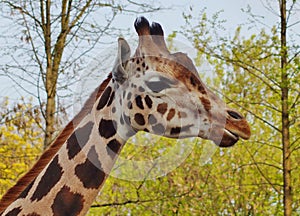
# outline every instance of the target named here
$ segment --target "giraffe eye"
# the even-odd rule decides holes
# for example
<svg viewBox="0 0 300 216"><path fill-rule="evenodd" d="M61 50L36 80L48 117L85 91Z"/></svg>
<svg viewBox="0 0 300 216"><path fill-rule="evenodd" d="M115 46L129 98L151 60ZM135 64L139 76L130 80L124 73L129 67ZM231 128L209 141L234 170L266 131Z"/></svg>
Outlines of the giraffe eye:
<svg viewBox="0 0 300 216"><path fill-rule="evenodd" d="M165 90L171 88L175 83L175 81L169 79L164 77L158 76L160 77L154 77L150 79L151 80L145 82L146 85L152 92L157 93L162 92L160 91Z"/></svg>
<svg viewBox="0 0 300 216"><path fill-rule="evenodd" d="M169 84L159 81L155 81L151 82L146 81L146 86L153 92L158 93L162 91L163 90L167 89L171 87Z"/></svg>

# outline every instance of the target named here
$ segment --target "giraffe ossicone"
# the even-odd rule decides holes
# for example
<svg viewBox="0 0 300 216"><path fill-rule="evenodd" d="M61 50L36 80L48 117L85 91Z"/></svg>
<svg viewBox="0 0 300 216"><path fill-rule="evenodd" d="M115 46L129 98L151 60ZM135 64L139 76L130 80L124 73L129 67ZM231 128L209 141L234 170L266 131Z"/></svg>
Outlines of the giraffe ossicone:
<svg viewBox="0 0 300 216"><path fill-rule="evenodd" d="M186 54L179 52L171 54L165 43L161 26L157 23L149 24L148 20L143 17L139 17L134 24L139 37L139 44L132 57L130 47L126 40L121 37L118 41L118 49L116 61L107 79L102 83L88 100L86 104L87 109L80 112L74 119L74 124L68 124L47 152L41 157L43 162L37 162L36 166L9 191L0 202L0 215L85 215L94 200L112 169L125 142L139 131L143 131L172 138L198 137L211 140L222 148L234 145L240 139L250 139L250 128L245 118L236 111L230 108L210 90L202 82L193 63Z"/></svg>

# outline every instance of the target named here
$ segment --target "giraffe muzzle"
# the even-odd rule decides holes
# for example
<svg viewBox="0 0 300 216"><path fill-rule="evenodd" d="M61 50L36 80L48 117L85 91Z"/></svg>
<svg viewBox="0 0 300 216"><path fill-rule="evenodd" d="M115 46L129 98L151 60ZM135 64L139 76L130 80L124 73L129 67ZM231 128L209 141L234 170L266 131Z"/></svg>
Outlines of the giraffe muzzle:
<svg viewBox="0 0 300 216"><path fill-rule="evenodd" d="M219 145L221 147L229 147L235 144L239 139L240 138L246 140L250 139L251 133L250 127L249 125L245 118L239 113L233 110L227 110L228 115L226 121L225 127L223 131L223 136L221 141Z"/></svg>

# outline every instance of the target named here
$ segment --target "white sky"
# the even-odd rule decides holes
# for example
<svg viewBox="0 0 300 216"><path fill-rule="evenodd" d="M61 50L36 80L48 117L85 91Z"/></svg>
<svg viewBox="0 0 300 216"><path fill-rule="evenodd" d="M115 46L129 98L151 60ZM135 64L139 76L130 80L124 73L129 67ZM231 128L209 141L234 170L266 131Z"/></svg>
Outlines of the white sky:
<svg viewBox="0 0 300 216"><path fill-rule="evenodd" d="M252 8L254 13L259 14L265 17L265 20L271 27L277 20L276 16L264 8L262 1L258 0L200 0L191 0L187 1L173 0L166 0L161 4L166 7L173 6L173 9L169 10L160 11L143 15L151 21L155 21L160 23L164 26L165 35L168 35L175 30L180 30L185 23L181 13L189 11L192 7L194 16L199 16L199 13L204 7L209 16L221 10L223 10L220 18L227 20L225 27L226 27L227 34L232 35L239 24L247 22L248 15L240 9L246 9L248 3ZM18 92L9 80L0 76L0 98L7 96L13 101L17 101L20 97L25 95L22 91ZM127 16L122 15L115 20L114 25L117 26L125 26L131 27L132 32L134 32L133 23L137 15ZM254 31L261 28L261 26L256 29L254 28L250 31ZM19 42L18 38L15 42ZM244 34L248 33L246 30Z"/></svg>

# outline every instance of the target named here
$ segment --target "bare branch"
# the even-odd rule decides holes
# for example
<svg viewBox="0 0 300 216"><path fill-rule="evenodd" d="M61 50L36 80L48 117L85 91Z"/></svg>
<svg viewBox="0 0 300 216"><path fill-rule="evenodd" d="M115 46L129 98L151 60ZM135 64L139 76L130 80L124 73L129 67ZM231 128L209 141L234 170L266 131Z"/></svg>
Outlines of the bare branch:
<svg viewBox="0 0 300 216"><path fill-rule="evenodd" d="M173 194L166 196L161 197L159 198L155 198L142 200L138 199L134 200L128 200L121 202L116 202L100 204L95 204L90 207L93 208L98 208L112 206L119 206L131 204L140 204L144 203L153 202L161 201L170 199L179 198L186 196L192 192L193 191L193 187L188 190L187 191L180 194Z"/></svg>
<svg viewBox="0 0 300 216"><path fill-rule="evenodd" d="M42 27L42 25L38 19L36 19L36 17L32 14L31 14L22 7L23 6L16 5L12 3L10 2L12 1L2 1L3 3L8 5L10 7L15 10L17 10L21 13L20 14L24 15L24 14L32 19L37 24L41 27Z"/></svg>
<svg viewBox="0 0 300 216"><path fill-rule="evenodd" d="M280 167L273 164L268 163L264 162L258 162L256 161L255 163L251 163L245 164L238 166L239 167L234 170L236 170L244 167L251 166L263 165L271 168L275 168L275 169L283 171L281 170L284 170Z"/></svg>

